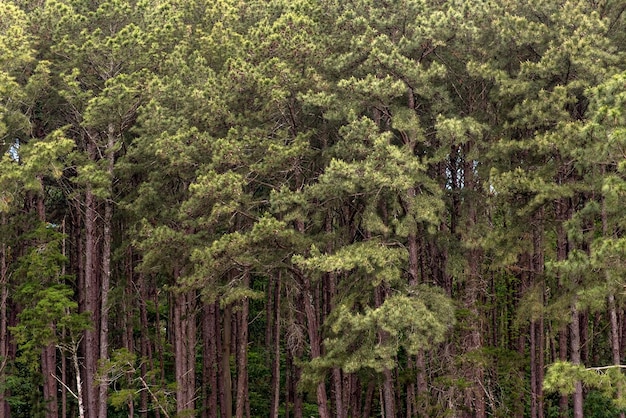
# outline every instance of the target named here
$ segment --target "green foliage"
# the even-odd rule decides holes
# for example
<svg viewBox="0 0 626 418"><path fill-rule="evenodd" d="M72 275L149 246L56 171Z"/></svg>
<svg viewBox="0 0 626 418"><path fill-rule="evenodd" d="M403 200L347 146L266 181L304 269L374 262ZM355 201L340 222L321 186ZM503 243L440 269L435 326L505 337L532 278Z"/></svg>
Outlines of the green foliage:
<svg viewBox="0 0 626 418"><path fill-rule="evenodd" d="M569 394L574 393L575 387L575 383L580 381L587 387L595 389L598 402L612 400L613 404L608 407L611 409L622 409L626 408L626 400L623 395L623 390L626 386L626 378L621 371L621 365L595 368L586 368L581 365L574 365L568 362L559 361L549 366L544 381L544 389L548 392L558 392L562 394Z"/></svg>
<svg viewBox="0 0 626 418"><path fill-rule="evenodd" d="M162 413L171 414L175 407L175 402L171 388L152 383L159 380L155 379L161 372L156 370L147 371L146 375L142 375L140 362L144 362L148 359L139 360L136 354L124 348L113 350L109 359L101 362L98 369L98 379L107 381L112 387L109 396L109 403L117 410L126 410L130 404L137 403L141 391L147 391L149 395L149 410L157 410Z"/></svg>
<svg viewBox="0 0 626 418"><path fill-rule="evenodd" d="M19 353L18 360L32 369L33 373L38 370L41 349L50 345L62 345L66 342L62 338L77 338L80 333L91 326L90 312L78 313L78 304L75 300L73 288L64 282L72 278L61 276L62 267L66 260L61 251L62 240L66 238L49 225L45 224L40 226L30 237L35 243L28 253L19 259L19 266L15 273L20 283L15 295L15 300L23 303L23 308L18 315L19 323L10 329L18 345Z"/></svg>
<svg viewBox="0 0 626 418"><path fill-rule="evenodd" d="M352 373L362 370L371 369L377 372L394 368L400 349L413 356L420 350L427 349L443 341L446 333L454 323L454 309L449 299L436 289L425 286L410 289L406 294L395 294L387 298L380 307L374 308L366 307L360 312L354 312L350 302L346 301L337 306L328 320L328 335L324 342L327 352L320 358L312 360L309 366L313 371L329 367L340 367L348 373ZM308 378L314 378L316 372Z"/></svg>

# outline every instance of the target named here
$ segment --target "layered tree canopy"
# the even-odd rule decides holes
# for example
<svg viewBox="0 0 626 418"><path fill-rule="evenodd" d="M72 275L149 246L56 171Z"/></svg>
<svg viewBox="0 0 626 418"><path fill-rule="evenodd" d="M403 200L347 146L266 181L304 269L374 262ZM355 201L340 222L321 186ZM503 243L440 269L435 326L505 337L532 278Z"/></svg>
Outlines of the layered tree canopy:
<svg viewBox="0 0 626 418"><path fill-rule="evenodd" d="M626 1L540 0L413 0L378 2L367 0L6 0L0 3L0 416L23 417L339 417L616 417L626 413L626 208Z"/></svg>

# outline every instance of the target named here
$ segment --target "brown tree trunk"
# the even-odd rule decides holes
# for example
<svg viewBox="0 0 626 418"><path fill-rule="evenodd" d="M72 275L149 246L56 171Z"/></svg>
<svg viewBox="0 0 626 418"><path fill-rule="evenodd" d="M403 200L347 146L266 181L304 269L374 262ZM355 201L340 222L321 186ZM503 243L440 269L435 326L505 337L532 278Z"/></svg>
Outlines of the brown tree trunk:
<svg viewBox="0 0 626 418"><path fill-rule="evenodd" d="M56 348L54 344L50 344L42 349L41 356L41 370L43 378L43 398L46 405L46 418L58 418L58 404L56 366ZM46 220L46 214L44 196L41 192L36 197L36 204L38 219L41 224L45 224ZM40 176L36 176L42 190L44 190L43 178ZM50 322L49 326L52 330L53 336L55 332L55 324Z"/></svg>
<svg viewBox="0 0 626 418"><path fill-rule="evenodd" d="M185 291L177 293L173 299L173 341L175 356L176 394L176 398L177 414L187 413L195 409L194 401L195 391L195 358L196 328L195 305L195 291Z"/></svg>
<svg viewBox="0 0 626 418"><path fill-rule="evenodd" d="M222 330L221 352L220 385L221 418L232 418L232 380L230 366L230 360L231 350L230 352L232 329L231 331L232 311L231 305L224 307Z"/></svg>
<svg viewBox="0 0 626 418"><path fill-rule="evenodd" d="M384 368L383 372L382 393L382 408L386 417L396 417L395 392L393 374L388 368ZM379 285L374 291L374 299L375 307L378 308L383 304L386 296L386 292L383 287L383 285ZM383 345L389 336L385 331L380 330L378 333L378 339Z"/></svg>
<svg viewBox="0 0 626 418"><path fill-rule="evenodd" d="M10 412L9 405L7 401L7 393L5 392L6 368L9 358L9 351L10 337L8 333L9 320L7 311L8 293L8 268L7 245L2 237L2 243L0 249L0 417L5 418L10 417ZM1 213L1 226L7 225L6 215Z"/></svg>
<svg viewBox="0 0 626 418"><path fill-rule="evenodd" d="M372 416L372 407L375 387L375 383L373 382L369 382L367 387L364 402L362 418L368 418Z"/></svg>
<svg viewBox="0 0 626 418"><path fill-rule="evenodd" d="M303 292L302 296L305 312L309 337L311 354L311 358L314 359L321 357L321 343L319 326L315 308L313 304L313 296L311 289L310 279L304 275L300 275L303 285ZM320 418L330 418L327 402L328 399L324 382L320 382L317 386L316 392L318 409Z"/></svg>
<svg viewBox="0 0 626 418"><path fill-rule="evenodd" d="M531 417L541 418L544 416L543 409L543 383L545 358L544 353L544 328L543 317L531 322L530 330L531 342L530 350L531 356ZM543 220L544 212L541 208L536 214L532 225L533 229L533 255L531 259L531 270L533 285L539 287L541 291L539 295L539 303L543 305L544 301L544 285L541 281L544 273L544 261Z"/></svg>
<svg viewBox="0 0 626 418"><path fill-rule="evenodd" d="M41 360L41 367L44 378L43 393L46 406L46 418L58 418L58 412L57 388L56 373L56 349L55 345L50 345L42 349Z"/></svg>
<svg viewBox="0 0 626 418"><path fill-rule="evenodd" d="M84 290L84 303L83 310L91 315L94 327L86 330L84 341L84 377L83 381L84 387L83 391L85 400L84 405L87 418L98 418L99 409L96 376L99 353L98 314L97 310L99 297L98 281L96 271L97 259L97 208L96 198L90 186L88 186L85 195L84 223L85 227L85 249L84 280L83 286ZM91 140L88 145L88 152L90 159L95 160L96 156L96 146Z"/></svg>
<svg viewBox="0 0 626 418"><path fill-rule="evenodd" d="M99 356L100 361L105 361L108 357L108 353L109 345L108 341L109 327L108 323L109 319L109 304L108 300L111 278L112 219L113 213L112 192L113 172L115 160L115 154L114 150L115 140L115 129L113 125L109 124L107 135L107 174L109 177L109 196L104 203L103 233L102 262L101 266L102 270L101 283L100 315ZM108 383L106 379L102 379L99 384L98 397L98 416L103 417L107 415L107 399Z"/></svg>
<svg viewBox="0 0 626 418"><path fill-rule="evenodd" d="M314 304L314 296L309 277L301 272L296 272L302 287L302 293L301 297L305 311L309 340L310 344L311 358L315 359L320 357L322 352L321 344L319 318L318 315L319 311ZM330 418L327 402L328 402L325 383L321 381L317 386L316 391L318 410L320 418ZM300 219L296 223L296 228L300 233L304 234L304 224Z"/></svg>
<svg viewBox="0 0 626 418"><path fill-rule="evenodd" d="M278 418L279 414L280 388L280 339L281 335L280 330L280 324L281 316L280 311L282 276L281 272L279 272L274 285L273 310L273 332L272 330L273 339L272 378L272 398L270 414L270 418Z"/></svg>
<svg viewBox="0 0 626 418"><path fill-rule="evenodd" d="M143 359L148 359L148 363L152 369L153 361L153 355L149 333L148 311L146 301L148 301L150 296L147 287L146 279L143 274L139 274L138 279L139 312L141 328L140 335L140 354ZM147 391L142 391L140 395L140 413L143 418L147 418L148 410L148 404L149 400ZM141 363L140 371L140 375L142 379L148 383L154 384L154 381L149 382L147 375L148 368L145 361ZM132 257L131 258L131 265L133 264Z"/></svg>
<svg viewBox="0 0 626 418"><path fill-rule="evenodd" d="M463 350L467 353L478 351L483 347L482 330L483 326L481 314L478 308L479 300L479 294L483 291L480 270L480 263L482 256L480 248L470 248L466 252L468 268L463 298L464 306L470 313L472 320ZM467 376L473 385L465 391L465 406L473 411L473 418L484 418L486 413L484 386L484 372L482 364L476 363L471 365ZM474 170L473 161L466 159L463 163L463 187L474 193L479 193L480 189ZM477 225L478 216L477 199L469 197L466 200L464 209L467 215L465 226L467 234L472 234ZM468 155L473 144L466 142L462 147L464 157Z"/></svg>
<svg viewBox="0 0 626 418"><path fill-rule="evenodd" d="M247 349L248 345L248 324L249 302L246 296L241 302L241 309L238 313L237 360L237 381L236 418L244 418L246 403L248 399L248 362L247 364L248 353ZM250 273L247 268L243 275L242 285L247 288L250 286Z"/></svg>
<svg viewBox="0 0 626 418"><path fill-rule="evenodd" d="M571 344L571 361L573 365L581 365L581 352L580 329L580 314L576 306L576 298L574 298L571 308L570 340ZM583 418L583 392L582 383L580 380L575 382L575 391L573 395L573 408L574 418Z"/></svg>
<svg viewBox="0 0 626 418"><path fill-rule="evenodd" d="M611 344L612 360L614 365L619 365L621 362L620 337L620 332L618 324L618 318L614 293L611 291L608 297L608 304L611 333ZM603 197L602 202L601 218L602 216L602 232L604 237L608 237L608 219L605 199ZM616 394L618 399L622 397L622 391L619 387ZM626 413L620 412L619 418L626 418ZM604 170L602 170L602 171L604 175Z"/></svg>
<svg viewBox="0 0 626 418"><path fill-rule="evenodd" d="M557 232L556 236L557 242L557 261L564 261L567 259L568 249L568 245L567 234L563 223L569 218L569 206L568 202L565 198L561 198L556 203ZM559 332L559 359L562 361L566 361L568 357L568 327L564 327ZM560 395L559 410L561 418L569 416L568 410L569 408L569 397L566 395ZM560 277L558 287L561 294L563 286L561 282L561 278Z"/></svg>
<svg viewBox="0 0 626 418"><path fill-rule="evenodd" d="M217 328L217 317L216 313L218 309L217 302L209 303L203 306L204 316L202 323L203 341L203 349L204 353L203 360L203 401L202 418L217 418L218 408L218 354L217 339L219 335L219 328Z"/></svg>

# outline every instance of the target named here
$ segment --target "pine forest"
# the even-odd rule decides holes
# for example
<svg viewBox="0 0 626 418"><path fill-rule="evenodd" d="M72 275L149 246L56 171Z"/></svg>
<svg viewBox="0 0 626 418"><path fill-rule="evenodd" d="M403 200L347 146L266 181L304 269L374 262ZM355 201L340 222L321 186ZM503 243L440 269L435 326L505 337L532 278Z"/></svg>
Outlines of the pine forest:
<svg viewBox="0 0 626 418"><path fill-rule="evenodd" d="M136 417L273 418L460 417L626 417L626 0L0 0L0 417L67 418Z"/></svg>

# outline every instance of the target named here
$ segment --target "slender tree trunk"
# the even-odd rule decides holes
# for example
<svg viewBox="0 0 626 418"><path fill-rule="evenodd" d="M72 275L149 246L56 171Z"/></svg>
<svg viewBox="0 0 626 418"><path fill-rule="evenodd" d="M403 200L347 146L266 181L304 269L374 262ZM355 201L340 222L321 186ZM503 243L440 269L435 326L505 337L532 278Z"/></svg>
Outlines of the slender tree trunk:
<svg viewBox="0 0 626 418"><path fill-rule="evenodd" d="M187 413L194 410L195 380L195 345L196 341L195 306L195 295L193 291L186 291L175 294L173 305L173 332L175 356L176 396L177 414ZM177 272L176 277L180 276Z"/></svg>
<svg viewBox="0 0 626 418"><path fill-rule="evenodd" d="M531 351L531 417L543 418L543 389L544 365L545 361L544 352L544 338L543 334L544 330L543 318L539 318L531 322L530 330L531 342L530 353ZM544 304L544 285L541 281L544 273L544 259L543 220L544 212L541 208L534 217L532 237L533 235L533 252L530 269L534 286L538 286L540 290L538 302L542 305Z"/></svg>
<svg viewBox="0 0 626 418"><path fill-rule="evenodd" d="M3 238L0 238L1 242L0 255L0 418L10 417L10 412L9 405L7 401L7 392L5 391L6 373L6 366L9 360L9 351L10 337L8 333L8 321L9 321L7 309L8 295L8 268L7 245ZM3 212L1 215L1 225L3 226L7 224L6 216Z"/></svg>
<svg viewBox="0 0 626 418"><path fill-rule="evenodd" d="M140 353L142 358L147 359L152 369L153 361L153 354L151 348L149 333L149 327L147 307L146 301L148 301L150 296L149 295L144 274L139 274L137 286L138 287L140 326ZM142 418L147 418L149 395L146 391L142 391L140 395L140 414ZM154 383L154 381L150 382L148 380L147 373L148 369L145 361L141 363L140 372L141 379L142 379L148 383ZM131 256L131 266L134 264Z"/></svg>
<svg viewBox="0 0 626 418"><path fill-rule="evenodd" d="M312 360L321 357L321 346L319 326L315 308L313 304L313 295L311 291L311 285L310 280L306 275L300 274L303 285L303 292L302 296L308 328L309 339L310 343L311 356ZM317 386L316 392L318 409L320 418L330 418L330 415L327 404L327 396L325 384L324 382L320 382Z"/></svg>
<svg viewBox="0 0 626 418"><path fill-rule="evenodd" d="M297 388L298 384L301 380L302 370L292 359L301 359L303 356L303 346L299 345L296 349L294 354L291 359L292 378L290 387L289 388L293 402L293 414L294 418L303 418L304 402L304 396ZM299 324L306 323L306 319L301 311L297 311L297 320Z"/></svg>
<svg viewBox="0 0 626 418"><path fill-rule="evenodd" d="M109 330L108 326L109 316L109 306L108 297L111 279L112 219L113 213L112 192L113 172L115 160L115 154L114 150L115 140L115 129L113 124L109 124L107 135L107 174L109 177L109 196L104 203L103 235L101 291L100 308L100 326L99 357L100 361L105 361L108 357L108 338ZM108 383L104 378L99 384L98 403L98 416L103 417L107 415L107 399Z"/></svg>
<svg viewBox="0 0 626 418"><path fill-rule="evenodd" d="M245 405L248 398L248 389L247 385L248 379L248 362L247 364L248 353L247 349L248 345L248 320L249 302L246 296L241 302L241 309L238 313L237 362L237 388L236 411L236 418L244 418L245 410ZM242 285L247 288L250 286L250 273L247 268L243 275Z"/></svg>
<svg viewBox="0 0 626 418"><path fill-rule="evenodd" d="M396 415L395 396L394 381L392 373L388 368L384 368L382 374L383 374L382 391L382 406L386 417L395 417ZM386 293L381 284L374 291L374 299L375 307L378 308L382 305L386 296ZM378 333L378 338L382 345L388 338L388 334L384 331L380 330Z"/></svg>
<svg viewBox="0 0 626 418"><path fill-rule="evenodd" d="M281 337L280 328L281 313L280 315L281 303L281 296L282 274L283 273L279 272L274 285L274 295L273 299L274 303L273 310L273 348L272 371L272 397L270 417L273 418L278 418L279 414L280 388L280 343Z"/></svg>
<svg viewBox="0 0 626 418"><path fill-rule="evenodd" d="M232 314L232 309L230 305L224 308L223 318L222 333L221 367L221 386L220 390L221 398L221 418L232 418L232 382L230 366L230 356L231 338L232 332L231 328Z"/></svg>
<svg viewBox="0 0 626 418"><path fill-rule="evenodd" d="M98 317L98 299L99 293L96 270L97 252L97 223L96 198L90 185L86 187L85 198L84 224L85 228L85 252L84 277L84 305L83 310L91 315L94 327L85 331L84 346L84 386L85 412L88 418L98 418L99 405L96 376L99 353ZM88 144L88 154L91 160L96 160L96 144L90 140Z"/></svg>
<svg viewBox="0 0 626 418"><path fill-rule="evenodd" d="M321 357L321 343L319 321L317 314L320 311L315 309L313 298L314 298L309 277L301 272L297 272L299 280L302 285L302 301L304 306L310 345L311 356L312 360ZM328 401L325 384L324 382L320 382L317 386L316 392L318 409L320 418L330 418L327 402ZM299 232L304 234L304 224L300 219L296 223L296 227Z"/></svg>
<svg viewBox="0 0 626 418"><path fill-rule="evenodd" d="M570 340L571 342L571 361L573 365L581 365L581 352L580 329L580 314L576 306L576 298L574 298L571 308ZM575 382L575 392L573 395L573 408L574 418L583 418L583 392L582 383L580 380Z"/></svg>
<svg viewBox="0 0 626 418"><path fill-rule="evenodd" d="M368 388L367 386L364 402L362 418L367 418L371 417L373 400L375 387L375 383L372 381L368 383Z"/></svg>
<svg viewBox="0 0 626 418"><path fill-rule="evenodd" d="M420 349L415 357L415 361L410 364L416 371L416 384L410 383L407 389L407 417L411 416L413 407L416 414L425 414L418 404L422 405L422 399L427 396L427 391L426 366L424 349ZM419 271L419 248L417 234L411 231L408 236L409 265L409 286L416 286L421 282ZM409 199L415 198L416 190L413 188L409 190ZM410 209L410 203L406 206Z"/></svg>
<svg viewBox="0 0 626 418"><path fill-rule="evenodd" d="M335 418L344 418L344 414L343 399L344 389L341 369L335 367L332 370L332 375L333 391L335 403Z"/></svg>
<svg viewBox="0 0 626 418"><path fill-rule="evenodd" d="M361 417L362 389L361 383L358 377L354 374L350 374L348 377L351 381L351 387L352 389L350 395L349 410L348 417Z"/></svg>
<svg viewBox="0 0 626 418"><path fill-rule="evenodd" d="M205 418L217 418L218 410L218 355L217 339L219 335L219 328L217 328L217 302L204 305L203 332L204 339L203 344L204 353L203 360L203 380L205 388L203 410L201 415Z"/></svg>
<svg viewBox="0 0 626 418"><path fill-rule="evenodd" d="M481 365L476 364L472 366L472 370L469 371L474 385L466 390L466 406L473 410L472 416L478 418L485 418L485 394L482 388L484 376L484 372ZM476 329L471 331L468 339L470 346L470 351L478 350L481 346L480 332Z"/></svg>
<svg viewBox="0 0 626 418"><path fill-rule="evenodd" d="M58 412L57 388L56 373L56 349L55 345L50 345L42 349L41 360L41 366L44 377L44 384L43 388L44 394L44 398L46 405L46 418L58 418Z"/></svg>
<svg viewBox="0 0 626 418"><path fill-rule="evenodd" d="M557 225L557 261L563 261L567 260L568 248L567 234L563 223L567 220L569 212L569 204L565 198L562 198L557 201L555 211L556 211ZM566 361L568 357L568 329L565 325L559 332L559 359L562 361ZM569 416L569 398L566 394L560 396L559 406L560 416L564 418ZM561 282L562 278L559 278L558 290L562 290L563 286Z"/></svg>
<svg viewBox="0 0 626 418"><path fill-rule="evenodd" d="M608 296L608 305L611 334L611 344L612 360L614 365L619 365L621 362L620 337L620 332L619 328L615 297L615 296L612 290ZM602 208L601 212L602 222L602 229L603 237L608 237L609 233L608 228L608 220L606 204L604 197L602 199ZM616 394L618 399L622 397L622 391L619 387ZM619 418L626 418L626 413L620 412ZM602 174L606 171L603 169Z"/></svg>
<svg viewBox="0 0 626 418"><path fill-rule="evenodd" d="M81 372L79 364L78 354L79 350L79 345L77 342L73 342L71 349L71 354L76 377L76 384L77 390L76 395L78 406L79 418L84 418L86 417L85 413L84 398L83 383L81 377Z"/></svg>
<svg viewBox="0 0 626 418"><path fill-rule="evenodd" d="M40 358L41 362L41 370L43 378L43 397L46 408L46 418L58 418L58 403L56 367L56 346L52 343L42 349ZM41 224L45 224L46 220L46 215L44 195L40 193L36 197L36 203L38 219ZM44 190L43 178L40 176L36 176L42 190ZM49 326L52 330L52 335L55 335L55 324L50 322Z"/></svg>

